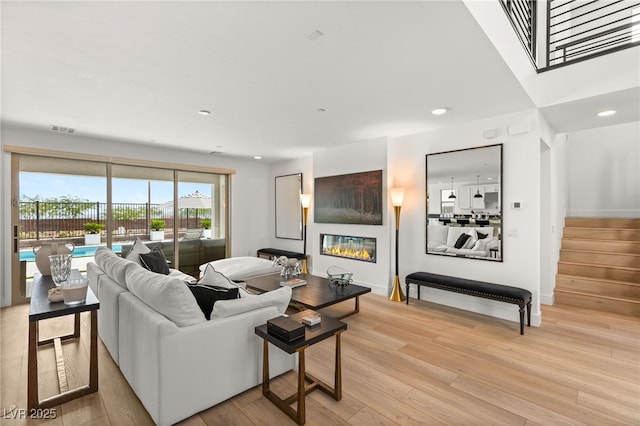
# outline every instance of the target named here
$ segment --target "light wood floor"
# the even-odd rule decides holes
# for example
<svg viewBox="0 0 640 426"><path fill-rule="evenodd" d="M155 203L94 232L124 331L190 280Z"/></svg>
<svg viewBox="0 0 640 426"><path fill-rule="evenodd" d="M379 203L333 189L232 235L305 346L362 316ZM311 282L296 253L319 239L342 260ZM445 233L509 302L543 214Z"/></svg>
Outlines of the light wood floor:
<svg viewBox="0 0 640 426"><path fill-rule="evenodd" d="M307 397L307 425L483 424L536 425L549 424L640 425L640 318L603 313L580 308L543 306L543 326L525 328L525 336L519 335L518 324L425 302L395 303L377 295L369 294L361 298L361 313L346 319L349 328L343 335L343 400L336 402L317 390ZM153 424L150 418L100 342L99 371L99 392L57 407L57 419L28 424L77 425L104 425ZM7 419L7 409L26 408L28 306L18 306L1 310L0 415L5 414L1 424L27 424L24 420ZM294 423L262 396L257 387L183 421L185 425L286 425ZM80 343L63 343L70 386L86 382L87 341L83 338ZM331 383L334 344L333 338L307 350L307 369ZM57 384L52 349L40 349L42 395L54 394ZM294 391L294 373L289 373L277 380L273 389L281 395ZM46 328L54 330L63 326L58 323L41 327L41 338L45 337ZM88 316L83 316L83 327L87 327ZM517 308L513 306L514 321L517 317Z"/></svg>

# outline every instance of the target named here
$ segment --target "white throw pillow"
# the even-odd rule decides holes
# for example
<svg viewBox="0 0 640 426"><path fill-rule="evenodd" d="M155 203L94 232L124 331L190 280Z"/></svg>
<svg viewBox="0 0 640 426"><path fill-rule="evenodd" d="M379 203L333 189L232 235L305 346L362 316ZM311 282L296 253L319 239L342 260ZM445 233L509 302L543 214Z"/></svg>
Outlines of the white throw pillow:
<svg viewBox="0 0 640 426"><path fill-rule="evenodd" d="M140 259L140 254L146 254L152 252L138 237L134 243L134 244L129 252L126 256L126 259L130 260L136 263L142 267L142 263Z"/></svg>
<svg viewBox="0 0 640 426"><path fill-rule="evenodd" d="M211 264L207 264L204 270L204 273L198 281L198 284L217 287L230 288L239 288L243 291L240 291L240 297L246 297L248 294L245 288L247 283L243 283L244 285L236 283L231 280L223 274L215 270Z"/></svg>
<svg viewBox="0 0 640 426"><path fill-rule="evenodd" d="M227 317L258 309L268 306L275 306L279 314L285 313L291 299L292 289L288 287L282 287L278 289L258 295L248 295L242 298L230 300L221 300L216 302L211 315L211 319Z"/></svg>
<svg viewBox="0 0 640 426"><path fill-rule="evenodd" d="M153 309L166 317L180 327L188 326L207 321L195 298L184 282L180 278L155 273L141 267L142 268L128 268L126 272L126 283L129 291Z"/></svg>

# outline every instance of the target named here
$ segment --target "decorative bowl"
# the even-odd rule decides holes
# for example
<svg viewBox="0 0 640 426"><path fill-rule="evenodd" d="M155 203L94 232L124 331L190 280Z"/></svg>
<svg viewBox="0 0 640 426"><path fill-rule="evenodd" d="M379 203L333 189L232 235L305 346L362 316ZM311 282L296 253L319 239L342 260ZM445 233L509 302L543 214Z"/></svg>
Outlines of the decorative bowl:
<svg viewBox="0 0 640 426"><path fill-rule="evenodd" d="M349 285L353 281L352 278L353 273L336 266L330 266L327 270L327 276L330 285L334 285L340 287L344 287Z"/></svg>

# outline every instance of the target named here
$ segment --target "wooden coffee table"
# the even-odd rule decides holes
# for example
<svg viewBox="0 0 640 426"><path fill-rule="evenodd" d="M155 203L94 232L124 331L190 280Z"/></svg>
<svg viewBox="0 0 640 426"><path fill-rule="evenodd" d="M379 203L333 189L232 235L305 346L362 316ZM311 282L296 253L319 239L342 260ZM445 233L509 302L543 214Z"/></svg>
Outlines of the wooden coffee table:
<svg viewBox="0 0 640 426"><path fill-rule="evenodd" d="M353 284L343 287L341 287L330 284L328 279L310 274L304 274L299 277L307 281L306 285L298 287L292 289L292 295L291 302L300 310L308 309L317 310L351 299L355 299L355 309L336 318L341 319L359 312L359 296L371 292L370 288ZM276 273L249 278L245 280L248 288L262 293L280 288L280 284L281 278L280 274Z"/></svg>

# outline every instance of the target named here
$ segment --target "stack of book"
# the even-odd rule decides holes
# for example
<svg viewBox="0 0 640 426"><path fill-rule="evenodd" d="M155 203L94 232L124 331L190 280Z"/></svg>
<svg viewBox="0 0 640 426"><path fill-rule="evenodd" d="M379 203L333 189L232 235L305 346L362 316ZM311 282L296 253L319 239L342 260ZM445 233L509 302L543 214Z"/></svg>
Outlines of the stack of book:
<svg viewBox="0 0 640 426"><path fill-rule="evenodd" d="M292 288L298 287L301 286L306 285L306 280L305 280L298 278L292 278L290 279L281 281L280 284L282 286L286 286Z"/></svg>
<svg viewBox="0 0 640 426"><path fill-rule="evenodd" d="M267 329L268 333L276 336L282 340L288 342L292 342L305 337L305 326L288 317L281 317L283 316L271 319L267 321Z"/></svg>

